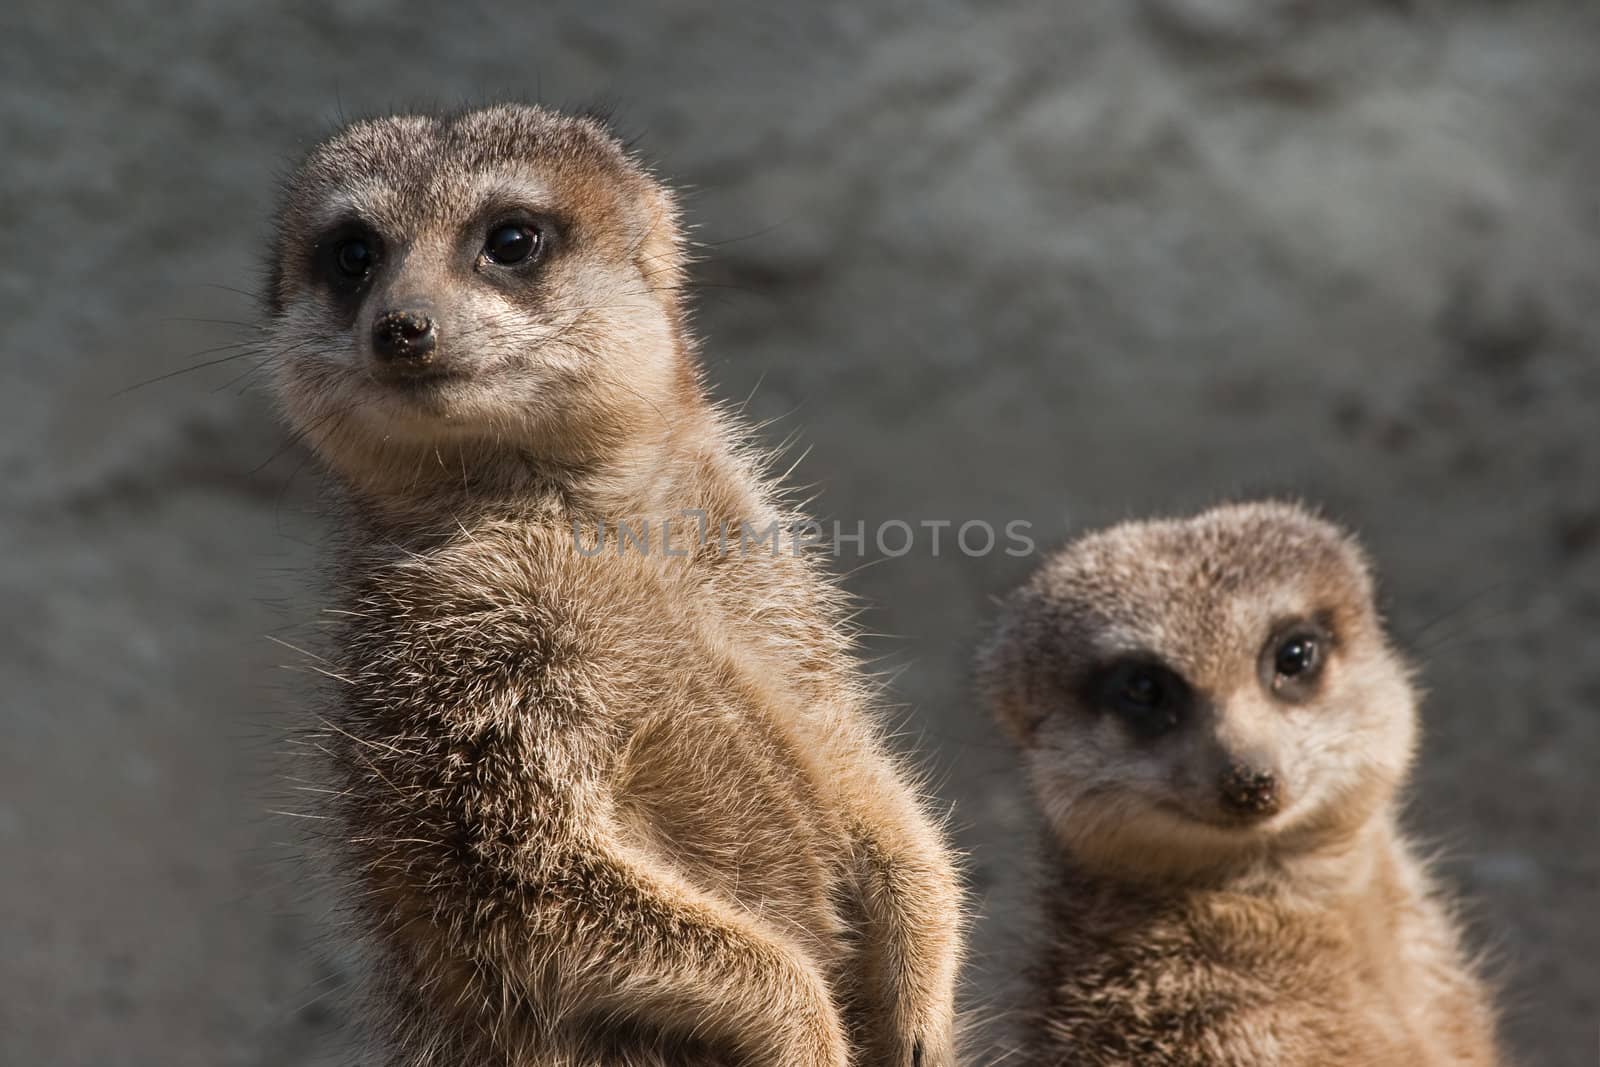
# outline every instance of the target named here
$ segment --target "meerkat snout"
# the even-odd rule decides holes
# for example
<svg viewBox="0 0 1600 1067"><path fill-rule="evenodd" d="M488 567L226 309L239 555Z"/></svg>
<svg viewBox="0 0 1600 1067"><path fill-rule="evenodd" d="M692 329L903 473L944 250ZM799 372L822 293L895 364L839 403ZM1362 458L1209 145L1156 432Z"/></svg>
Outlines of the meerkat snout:
<svg viewBox="0 0 1600 1067"><path fill-rule="evenodd" d="M438 334L433 316L428 311L413 307L412 309L390 311L379 316L374 322L372 336L372 350L377 361L403 371L424 367L431 362L438 345Z"/></svg>
<svg viewBox="0 0 1600 1067"><path fill-rule="evenodd" d="M1194 789L1185 791L1198 817L1219 817L1222 826L1232 826L1243 832L1269 832L1276 824L1275 817L1296 818L1300 791L1289 779L1289 766L1298 763L1296 739L1284 736L1292 725L1283 721L1286 706L1279 701L1234 695L1208 708L1206 736L1197 743L1204 754L1195 759Z"/></svg>
<svg viewBox="0 0 1600 1067"><path fill-rule="evenodd" d="M1223 805L1237 814L1252 816L1270 816L1279 810L1278 778L1271 770L1259 770L1247 764L1234 763L1221 775L1220 792Z"/></svg>

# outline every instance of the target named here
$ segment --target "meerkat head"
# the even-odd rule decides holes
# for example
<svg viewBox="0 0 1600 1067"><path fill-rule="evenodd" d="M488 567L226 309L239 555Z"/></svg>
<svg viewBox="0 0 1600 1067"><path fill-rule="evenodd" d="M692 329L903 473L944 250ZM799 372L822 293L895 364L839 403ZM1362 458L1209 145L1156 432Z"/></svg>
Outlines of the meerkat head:
<svg viewBox="0 0 1600 1067"><path fill-rule="evenodd" d="M270 274L266 329L278 394L291 422L334 467L357 485L425 481L429 465L444 467L456 482L494 475L491 468L552 462L582 467L671 417L673 402L694 389L678 303L683 267L682 242L672 197L599 123L530 106L504 105L447 117L399 116L354 123L315 148L285 186Z"/></svg>
<svg viewBox="0 0 1600 1067"><path fill-rule="evenodd" d="M1221 869L1251 857L1294 855L1355 834L1385 805L1405 776L1413 746L1416 716L1408 669L1390 647L1377 613L1368 563L1352 537L1295 506L1264 503L1221 507L1187 520L1132 522L1084 537L1061 551L1009 600L997 629L980 656L980 676L995 715L1021 746L1030 778L1052 829L1080 863L1138 875Z"/></svg>

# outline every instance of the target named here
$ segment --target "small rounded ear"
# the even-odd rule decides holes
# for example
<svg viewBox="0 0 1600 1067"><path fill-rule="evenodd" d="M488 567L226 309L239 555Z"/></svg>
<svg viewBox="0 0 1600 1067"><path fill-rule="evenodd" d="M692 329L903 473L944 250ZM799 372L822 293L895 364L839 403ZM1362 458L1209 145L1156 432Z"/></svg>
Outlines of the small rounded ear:
<svg viewBox="0 0 1600 1067"><path fill-rule="evenodd" d="M297 215L293 210L296 177L290 176L280 180L277 192L277 201L272 222L270 240L266 243L265 256L258 267L264 283L258 291L258 308L265 318L278 318L284 313L288 300L290 264L294 242L303 239Z"/></svg>
<svg viewBox="0 0 1600 1067"><path fill-rule="evenodd" d="M617 114L618 110L617 100L606 97L592 100L570 112L575 117L586 121L596 127L608 137L625 148L631 145L631 140L619 131Z"/></svg>
<svg viewBox="0 0 1600 1067"><path fill-rule="evenodd" d="M273 241L265 269L265 283L258 295L258 308L264 318L275 319L282 316L285 310L284 289L284 271L282 263L282 238Z"/></svg>
<svg viewBox="0 0 1600 1067"><path fill-rule="evenodd" d="M1048 672L1041 673L1039 624L1017 603L1019 595L1014 596L988 638L980 647L976 660L977 686L995 720L1016 743L1025 744L1049 713Z"/></svg>
<svg viewBox="0 0 1600 1067"><path fill-rule="evenodd" d="M687 256L676 199L668 189L647 176L641 198L644 234L635 254L635 263L651 289L676 295L686 280Z"/></svg>
<svg viewBox="0 0 1600 1067"><path fill-rule="evenodd" d="M676 293L686 279L687 251L682 229L680 208L671 190L653 175L649 166L635 153L633 140L619 134L611 106L598 103L582 110L576 114L577 122L588 128L589 134L604 141L620 162L638 209L635 221L641 232L635 243L634 262L650 287L661 292Z"/></svg>

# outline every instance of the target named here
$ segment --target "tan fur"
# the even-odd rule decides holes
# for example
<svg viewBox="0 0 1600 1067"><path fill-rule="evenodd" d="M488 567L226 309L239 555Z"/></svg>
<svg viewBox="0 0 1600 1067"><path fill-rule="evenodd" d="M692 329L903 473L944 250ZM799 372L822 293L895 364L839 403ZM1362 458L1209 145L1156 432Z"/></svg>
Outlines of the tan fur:
<svg viewBox="0 0 1600 1067"><path fill-rule="evenodd" d="M499 107L448 118L404 117L355 124L318 148L287 187L267 322L284 410L349 492L348 548L340 558L335 704L326 733L360 917L377 949L386 1065L779 1064L792 1067L951 1065L954 986L962 936L961 895L944 839L886 746L853 657L841 597L816 562L785 547L740 549L738 534L793 521L728 417L704 401L679 301L684 255L670 196L595 123L527 107ZM440 320L440 361L454 376L415 390L386 384L369 373L373 317L424 300ZM561 242L523 287L508 290L472 251L498 210L520 206L562 219ZM314 269L325 227L354 212L379 232L388 253L354 309L335 300ZM650 528L651 551L619 547L617 522ZM674 524L672 555L658 541L664 521Z"/></svg>
<svg viewBox="0 0 1600 1067"><path fill-rule="evenodd" d="M1407 669L1388 643L1374 605L1368 563L1351 537L1295 506L1267 503L1222 507L1187 520L1128 523L1081 539L1055 556L1010 600L980 660L981 679L994 713L1016 740L1049 828L1039 961L1016 1064L1438 1067L1497 1063L1489 999L1463 955L1447 908L1398 828L1395 807L1415 743L1415 700ZM1181 681L1163 687L1171 717L1144 736L1136 730L1142 710L1118 704L1115 663L1159 662ZM1297 684L1272 668L1283 635L1304 631L1308 619L1323 627L1321 673ZM1270 804L1247 810L1228 803L1243 768L1276 784Z"/></svg>

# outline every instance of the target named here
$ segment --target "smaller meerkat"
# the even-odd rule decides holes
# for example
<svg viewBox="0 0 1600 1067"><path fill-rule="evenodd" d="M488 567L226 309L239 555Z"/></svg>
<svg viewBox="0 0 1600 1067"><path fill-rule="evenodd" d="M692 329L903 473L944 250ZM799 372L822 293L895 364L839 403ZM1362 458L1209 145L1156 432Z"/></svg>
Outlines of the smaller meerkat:
<svg viewBox="0 0 1600 1067"><path fill-rule="evenodd" d="M980 680L996 718L1016 741L1049 831L1042 952L1021 1039L1021 1064L1423 1067L1497 1062L1490 1000L1465 957L1447 908L1398 826L1396 797L1412 759L1417 725L1410 669L1389 643L1375 605L1369 564L1353 537L1294 505L1258 503L1220 507L1187 520L1131 522L1083 537L1063 550L1012 596L980 659Z"/></svg>

